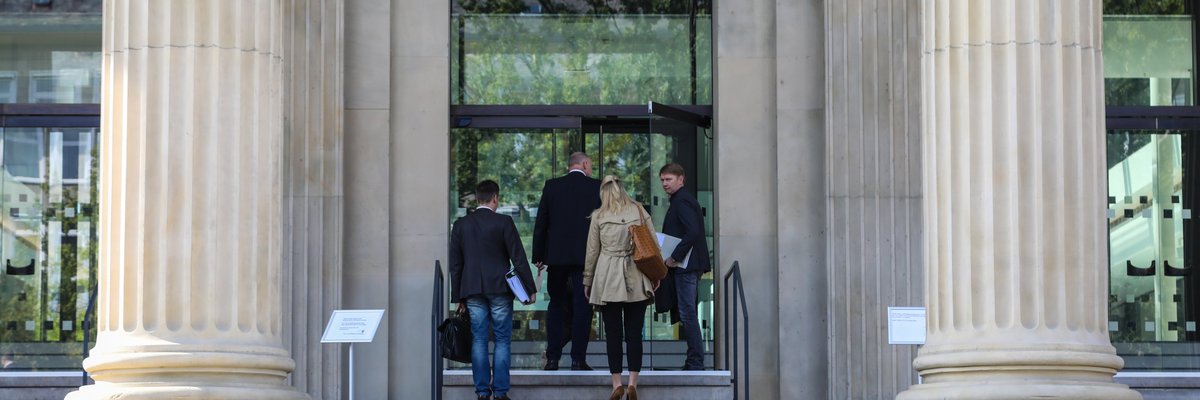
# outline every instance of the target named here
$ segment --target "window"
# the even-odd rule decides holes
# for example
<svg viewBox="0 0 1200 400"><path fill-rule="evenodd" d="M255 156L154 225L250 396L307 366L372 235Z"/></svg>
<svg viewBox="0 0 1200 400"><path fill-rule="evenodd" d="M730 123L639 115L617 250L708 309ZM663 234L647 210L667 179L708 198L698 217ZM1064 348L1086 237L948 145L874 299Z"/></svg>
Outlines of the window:
<svg viewBox="0 0 1200 400"><path fill-rule="evenodd" d="M1200 371L1200 250L1200 193L1195 192L1200 186L1200 124L1200 108L1194 107L1196 87L1193 64L1196 48L1192 1L1106 1L1103 21L1105 84L1105 101L1108 108L1106 139L1107 150L1109 253L1109 334L1118 354L1125 359L1125 371Z"/></svg>

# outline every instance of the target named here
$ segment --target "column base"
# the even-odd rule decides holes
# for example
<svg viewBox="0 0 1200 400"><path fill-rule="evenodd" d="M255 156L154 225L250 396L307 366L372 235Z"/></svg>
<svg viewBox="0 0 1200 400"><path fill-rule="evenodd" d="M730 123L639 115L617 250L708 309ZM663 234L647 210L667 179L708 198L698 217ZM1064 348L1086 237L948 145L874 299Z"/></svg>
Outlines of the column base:
<svg viewBox="0 0 1200 400"><path fill-rule="evenodd" d="M1111 346L1080 344L996 344L980 343L969 345L928 345L921 349L914 365L926 382L914 386L896 396L898 400L952 399L1006 399L1029 398L1108 400L1142 400L1141 395L1127 386L1112 382L1112 376L1123 367L1123 360L1115 354Z"/></svg>
<svg viewBox="0 0 1200 400"><path fill-rule="evenodd" d="M267 346L211 345L144 345L132 346L97 347L89 358L84 361L84 368L91 373L97 384L80 387L78 391L70 393L66 398L72 400L112 399L252 399L307 400L309 395L288 385L285 380L294 367L294 363L283 349Z"/></svg>
<svg viewBox="0 0 1200 400"><path fill-rule="evenodd" d="M895 400L933 400L956 399L999 400L1016 399L1068 399L1091 400L1142 400L1142 395L1124 385L1112 383L1079 383L1075 382L1049 383L1039 380L1041 382L1024 382L1016 381L994 382L985 381L965 382L929 383L916 385L899 394Z"/></svg>
<svg viewBox="0 0 1200 400"><path fill-rule="evenodd" d="M111 400L188 399L252 399L275 400L309 400L307 394L288 387L231 387L209 386L204 387L188 386L147 386L128 384L106 384L98 383L93 385L83 386L78 390L67 395L64 400Z"/></svg>

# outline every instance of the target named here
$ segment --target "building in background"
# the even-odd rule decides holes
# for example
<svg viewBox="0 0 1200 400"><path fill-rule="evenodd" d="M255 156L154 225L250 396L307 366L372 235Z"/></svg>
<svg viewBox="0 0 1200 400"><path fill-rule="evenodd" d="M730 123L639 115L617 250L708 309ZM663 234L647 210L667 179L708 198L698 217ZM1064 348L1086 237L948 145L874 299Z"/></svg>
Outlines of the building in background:
<svg viewBox="0 0 1200 400"><path fill-rule="evenodd" d="M228 369L230 360L253 364L254 388L287 397L336 398L347 390L345 349L317 342L332 309L388 309L375 342L357 346L355 386L361 398L398 398L431 387L428 338L434 264L444 259L450 223L471 208L470 188L480 179L495 179L503 186L500 211L513 217L528 247L542 181L565 171L565 157L576 150L593 154L598 175L619 174L633 196L661 220L668 204L656 180L659 165L680 161L703 206L715 270L702 279L701 316L709 368L726 369L722 277L738 262L750 307L750 364L744 380L754 398L891 398L915 385L922 370L928 383L904 396L939 390L946 369L1022 365L1029 360L992 360L970 367L937 357L955 346L1041 353L1047 365L1105 371L1105 334L1125 364L1115 378L1151 398L1200 394L1200 274L1194 271L1200 236L1192 222L1200 108L1195 107L1196 1L1063 1L1033 7L1021 2L751 1L291 0L172 2L137 0L0 0L0 353L13 353L22 370L0 370L0 399L67 393L80 386L85 353L100 343L87 366L100 379L123 379L132 358L187 376L205 368ZM546 298L516 309L514 368L537 368L544 343ZM888 345L887 306L930 306L931 346ZM664 315L647 315L648 368L674 369L682 364L682 343ZM1068 347L1095 359L1073 365L1054 352ZM1107 225L1087 217L1102 200L1107 204ZM192 355L159 365L157 356L174 351ZM592 366L604 366L603 349L593 345ZM1069 153L1094 142L1107 152ZM1088 239L1106 231L1107 243Z"/></svg>

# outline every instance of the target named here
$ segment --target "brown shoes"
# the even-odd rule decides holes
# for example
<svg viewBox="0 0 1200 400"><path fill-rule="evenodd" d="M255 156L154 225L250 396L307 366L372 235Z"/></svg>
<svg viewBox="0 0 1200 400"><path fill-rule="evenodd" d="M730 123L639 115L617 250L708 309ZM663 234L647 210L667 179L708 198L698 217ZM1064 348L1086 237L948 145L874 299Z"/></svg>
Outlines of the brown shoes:
<svg viewBox="0 0 1200 400"><path fill-rule="evenodd" d="M636 386L628 386L627 392L627 399L630 400L637 400L638 398L637 392L636 390Z"/></svg>
<svg viewBox="0 0 1200 400"><path fill-rule="evenodd" d="M621 398L625 396L625 386L619 386L614 388L608 400L621 400Z"/></svg>

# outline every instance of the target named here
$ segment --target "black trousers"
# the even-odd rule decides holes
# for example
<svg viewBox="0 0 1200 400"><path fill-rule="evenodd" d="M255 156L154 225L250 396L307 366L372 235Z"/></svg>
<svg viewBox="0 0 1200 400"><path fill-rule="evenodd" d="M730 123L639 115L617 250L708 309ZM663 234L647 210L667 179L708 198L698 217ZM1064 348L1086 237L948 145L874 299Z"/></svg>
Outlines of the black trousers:
<svg viewBox="0 0 1200 400"><path fill-rule="evenodd" d="M640 372L642 365L643 347L642 334L646 309L650 301L629 303L609 303L599 307L605 327L607 356L609 365L610 373L617 374L622 372L622 343L624 343L627 354L628 369L632 372Z"/></svg>
<svg viewBox="0 0 1200 400"><path fill-rule="evenodd" d="M592 307L584 296L582 281L583 266L548 266L547 293L550 299L547 312L547 342L546 356L549 361L558 361L561 357L563 348L568 342L572 343L571 356L573 362L585 362L592 321Z"/></svg>

